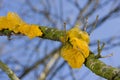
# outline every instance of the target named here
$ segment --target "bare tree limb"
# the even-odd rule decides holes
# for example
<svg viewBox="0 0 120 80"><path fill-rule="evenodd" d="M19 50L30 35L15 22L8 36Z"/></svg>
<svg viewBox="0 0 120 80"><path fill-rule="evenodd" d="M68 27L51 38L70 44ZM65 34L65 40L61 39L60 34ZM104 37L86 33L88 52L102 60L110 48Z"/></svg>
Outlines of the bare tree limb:
<svg viewBox="0 0 120 80"><path fill-rule="evenodd" d="M53 63L54 65L56 61L59 57L59 54L57 53L53 55L53 56L47 64L43 71L40 75L39 79L37 80L45 80L47 76L47 75L52 67L53 65L54 67Z"/></svg>
<svg viewBox="0 0 120 80"><path fill-rule="evenodd" d="M20 80L12 70L5 64L1 61L0 62L0 68L8 75L11 80Z"/></svg>
<svg viewBox="0 0 120 80"><path fill-rule="evenodd" d="M90 51L90 56L87 58L85 63L86 67L87 67L96 74L109 80L120 80L120 69L112 67L113 66L109 66L104 63L96 58L93 52Z"/></svg>
<svg viewBox="0 0 120 80"><path fill-rule="evenodd" d="M108 66L101 61L97 59L95 59L94 55L91 51L90 53L91 53L89 58L88 56L86 63L85 62L87 68L88 67L90 70L91 68L91 71L102 77L104 77L104 78L113 80L114 77L114 80L117 78L118 79L120 79L120 77L119 77L115 75L119 75L118 72L119 74L120 70L116 68L109 66ZM60 41L61 40L60 37L64 37L63 33L65 32L52 28L49 28L41 26L40 27L41 31L42 29L43 34L42 38L50 39ZM109 73L109 74L111 76L105 75ZM33 66L32 68L34 68ZM97 65L94 65L95 64Z"/></svg>

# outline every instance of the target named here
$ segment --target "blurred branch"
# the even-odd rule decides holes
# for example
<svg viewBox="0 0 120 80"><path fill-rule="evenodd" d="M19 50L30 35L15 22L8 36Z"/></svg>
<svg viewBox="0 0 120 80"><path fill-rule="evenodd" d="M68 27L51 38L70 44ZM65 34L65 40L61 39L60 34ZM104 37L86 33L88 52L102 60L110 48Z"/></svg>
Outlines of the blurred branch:
<svg viewBox="0 0 120 80"><path fill-rule="evenodd" d="M73 71L72 68L69 67L71 78L72 76L72 80L77 80Z"/></svg>
<svg viewBox="0 0 120 80"><path fill-rule="evenodd" d="M107 0L103 3L101 5L99 0L94 0L96 1L93 0L94 2L92 9L87 12L84 17L89 17L97 11L105 7L104 5L108 5L109 3L113 1L114 0Z"/></svg>
<svg viewBox="0 0 120 80"><path fill-rule="evenodd" d="M119 5L113 9L106 15L100 19L98 21L96 27L97 28L103 23L111 17L111 16L120 11L120 6ZM88 30L89 33L92 29L91 25L92 26L96 23L96 19L94 22L87 26L91 26L87 28L89 28L89 32Z"/></svg>
<svg viewBox="0 0 120 80"><path fill-rule="evenodd" d="M76 18L75 22L74 22L73 26L81 22L81 21L83 17L83 15L87 10L91 4L92 2L92 0L88 0L88 1L85 6L81 9L80 10L77 17Z"/></svg>
<svg viewBox="0 0 120 80"><path fill-rule="evenodd" d="M104 39L101 39L102 42L103 40L106 44L110 44L115 40L120 40L120 36L112 36L112 37ZM97 41L96 43L97 40L95 40L91 42L90 45L91 46L93 46L97 44Z"/></svg>
<svg viewBox="0 0 120 80"><path fill-rule="evenodd" d="M44 58L37 61L30 67L25 69L23 73L21 74L20 79L24 77L30 72L41 64L45 62L48 58L52 57L55 53L61 49L61 47L60 47L57 49L53 50L50 54L45 56Z"/></svg>
<svg viewBox="0 0 120 80"><path fill-rule="evenodd" d="M81 10L81 6L80 8L78 1L76 0L74 2L71 0L67 0L68 2L72 4L79 10Z"/></svg>
<svg viewBox="0 0 120 80"><path fill-rule="evenodd" d="M43 71L40 75L39 79L37 80L46 80L48 74L52 68L52 65L53 67L56 62L56 59L57 61L59 57L60 57L58 53L54 54L53 56L47 64Z"/></svg>
<svg viewBox="0 0 120 80"><path fill-rule="evenodd" d="M59 71L65 64L66 62L65 61L63 62L55 69L53 73L51 73L51 75L49 79L50 80L54 79L53 78Z"/></svg>
<svg viewBox="0 0 120 80"><path fill-rule="evenodd" d="M114 36L106 39L102 39L100 40L106 44L106 48L105 46L103 50L108 50L112 48L114 48L120 46L120 36ZM92 47L96 46L97 42L96 41L98 40L93 40L95 41L91 41L90 46ZM117 42L113 42L116 41L117 40ZM93 50L93 52L94 52L94 51Z"/></svg>
<svg viewBox="0 0 120 80"><path fill-rule="evenodd" d="M12 70L5 64L1 61L0 62L0 68L8 75L11 80L20 80Z"/></svg>
<svg viewBox="0 0 120 80"><path fill-rule="evenodd" d="M32 2L28 0L26 0L26 4L30 7L32 11L37 13L40 14L41 14L46 17L44 18L46 19L50 22L55 25L56 23L55 19L54 21L52 17L51 19L52 14L51 16L50 10L51 12L51 5L49 0L45 2L48 4L45 5L44 3L44 6L45 10L41 10L37 9L33 4L32 6ZM58 15L54 15L52 16L57 16Z"/></svg>

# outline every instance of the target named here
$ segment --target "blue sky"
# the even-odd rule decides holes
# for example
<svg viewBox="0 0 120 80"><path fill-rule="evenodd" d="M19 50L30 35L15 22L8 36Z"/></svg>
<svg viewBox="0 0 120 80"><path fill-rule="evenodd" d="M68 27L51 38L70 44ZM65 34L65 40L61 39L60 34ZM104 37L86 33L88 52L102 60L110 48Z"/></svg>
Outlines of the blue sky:
<svg viewBox="0 0 120 80"><path fill-rule="evenodd" d="M29 9L30 10L28 6L26 5L25 4L25 0L10 0L12 1L6 0L1 0L3 3L0 4L2 6L0 11L0 16L6 15L9 11L18 13L23 19L25 21L29 23L38 24L38 23L42 25L49 26L53 26L49 23L47 23L47 20L42 20L46 17L40 16L38 15L40 14L34 14L34 12L29 13ZM98 39L99 40L103 42L105 42L101 40L109 38L113 36L119 36L120 29L119 24L120 26L120 17L115 17L117 18L112 18L108 20L104 23L98 28L92 32L91 37L90 35L91 42L94 40L96 40L96 43ZM113 56L106 58L102 59L100 59L104 62L109 65L113 65L111 66L116 67L120 66L120 63L117 61L120 61L119 55L120 57L119 51L120 53L120 47L118 46L119 47L111 48L113 49L103 51L102 53L104 56L109 54L112 53L113 53ZM64 7L64 11L68 11L68 13L64 13L64 15L65 19L67 15L68 15L72 16L70 17L73 21L75 18L75 17L71 15L75 15L79 12L77 10L73 10L76 12L74 12L70 11L69 9L73 8L74 9L74 7L68 6L70 5L72 4L70 4L67 6ZM83 74L89 71L89 69L83 66L81 69L73 70L73 72L77 72L76 71L80 72L78 76L78 74L75 74L76 78L80 75L84 75ZM90 75L89 73L88 75L84 80L101 80L101 78L99 79L99 77L94 74L90 71ZM52 42L48 40L48 43L51 43L51 44L47 45L49 50L47 53L51 50L55 49L60 43L58 42L54 42L54 41ZM9 42L6 38L7 37L1 37L0 40L0 44L4 43ZM67 64L60 72L60 73L57 74L57 76L65 70L66 68L66 72L67 74L68 66ZM100 17L103 16L104 12L103 10L104 10L103 8L102 10L98 12ZM12 45L18 47L20 46L17 46L22 44L18 44L17 40L16 39L13 43L15 45ZM4 54L6 57L5 51L3 51L0 56L3 60L4 58ZM39 4L36 4L37 0L33 0L32 2L39 8ZM6 48L8 52L10 48L11 50L11 46L10 43ZM91 47L91 50L96 50L97 46L93 47ZM90 21L95 18L94 14L90 19L89 21ZM44 45L45 43L44 42L41 48L42 49L44 49L45 45ZM18 53L22 53L23 48L20 48L21 52ZM19 57L19 55L12 54L16 57L16 56ZM27 40L29 41L28 38L25 37L24 39ZM21 43L24 43L24 40L23 40L23 42L21 38ZM37 42L35 43L30 45L30 46L36 44L37 44ZM31 80L34 79L33 75L31 79ZM70 75L67 79L67 80L69 79L70 80ZM29 80L25 78L24 78L23 80ZM56 78L53 80L57 80L57 77ZM52 5L53 7L57 5ZM10 54L8 55L6 56L8 56L12 55ZM23 13L25 14L23 17ZM32 41L36 40L38 39L35 39ZM53 44L52 44L53 42L54 43L54 47ZM44 50L40 50L41 52ZM15 52L13 53L17 53L19 52ZM25 59L27 58L23 58L23 60ZM42 56L43 58L43 55L39 55ZM66 5L65 2L64 5ZM107 8L105 9L106 11L107 9ZM59 14L59 9L58 12ZM28 17L31 16L33 17ZM59 27L59 22L58 25ZM69 24L68 27L69 29ZM51 47L48 46L53 46ZM109 5L108 7L110 7ZM27 11L28 9L28 13ZM79 78L81 78L80 76ZM103 78L102 80L104 80ZM67 0L66 1L67 3ZM53 11L54 13L54 10ZM25 12L27 13L24 13Z"/></svg>

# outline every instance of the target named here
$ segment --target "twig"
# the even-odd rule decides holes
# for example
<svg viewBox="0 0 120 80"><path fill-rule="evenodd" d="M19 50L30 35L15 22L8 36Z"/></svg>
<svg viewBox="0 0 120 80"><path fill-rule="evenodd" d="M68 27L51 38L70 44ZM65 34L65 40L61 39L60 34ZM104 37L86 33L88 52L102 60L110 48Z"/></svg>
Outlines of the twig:
<svg viewBox="0 0 120 80"><path fill-rule="evenodd" d="M64 43L66 43L67 39L65 38L67 37L66 34L66 23L64 21L64 39L65 39Z"/></svg>
<svg viewBox="0 0 120 80"><path fill-rule="evenodd" d="M63 62L61 62L63 63L59 65L54 71L51 75L49 79L50 80L52 80L55 75L61 70L66 63L65 61Z"/></svg>
<svg viewBox="0 0 120 80"><path fill-rule="evenodd" d="M59 54L57 53L53 55L53 56L44 69L44 70L41 74L38 80L45 80L47 76L47 74L55 62L59 57Z"/></svg>
<svg viewBox="0 0 120 80"><path fill-rule="evenodd" d="M85 27L84 25L83 29L85 32L88 26L88 16L85 20Z"/></svg>
<svg viewBox="0 0 120 80"><path fill-rule="evenodd" d="M101 53L105 45L105 43L102 44L102 46L100 46L100 41L98 39L98 46L97 51L98 49L98 55L97 53L96 58L102 58Z"/></svg>
<svg viewBox="0 0 120 80"><path fill-rule="evenodd" d="M98 16L97 14L96 19L93 25L92 29L89 34L91 34L95 29L98 21L99 15Z"/></svg>
<svg viewBox="0 0 120 80"><path fill-rule="evenodd" d="M1 61L0 62L0 68L8 75L11 80L20 80L12 70L5 64Z"/></svg>

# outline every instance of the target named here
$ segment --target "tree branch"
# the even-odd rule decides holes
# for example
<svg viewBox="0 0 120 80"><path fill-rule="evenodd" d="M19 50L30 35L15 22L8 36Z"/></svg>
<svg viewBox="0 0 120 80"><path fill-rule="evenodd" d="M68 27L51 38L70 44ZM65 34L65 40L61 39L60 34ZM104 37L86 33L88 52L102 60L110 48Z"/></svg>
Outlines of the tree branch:
<svg viewBox="0 0 120 80"><path fill-rule="evenodd" d="M87 58L85 63L86 67L88 67L91 71L100 76L110 80L120 80L120 69L116 68L115 68L111 66L106 65L105 63L97 59L96 58L93 52L90 51L90 54L88 58ZM43 33L43 37L42 35L41 38L53 40L57 41L61 41L61 37L64 37L64 32L53 28L49 28L45 26L38 26L40 27L39 30L40 28Z"/></svg>
<svg viewBox="0 0 120 80"><path fill-rule="evenodd" d="M91 71L100 76L110 80L116 80L120 79L120 69L112 67L113 66L109 66L104 63L101 61L97 59L96 58L94 54L92 54L94 53L90 51L90 56L87 58L85 63L86 67L88 67ZM48 28L45 29L44 27L41 27L41 29L44 33L44 37L43 35L42 37L44 38L48 38L60 41L60 37L64 36L63 35L63 31L60 31L56 29L50 28L46 29ZM51 36L48 37L47 36L48 34L47 34L46 36L45 33L46 33L50 33L49 34L50 35L52 36L50 37ZM50 32L47 32L48 31Z"/></svg>
<svg viewBox="0 0 120 80"><path fill-rule="evenodd" d="M53 50L50 54L45 56L44 58L37 61L30 67L25 69L23 73L21 74L19 78L21 79L24 78L28 73L29 75L29 72L33 70L38 66L43 63L49 58L51 57L61 49L61 47L60 47L57 49Z"/></svg>
<svg viewBox="0 0 120 80"><path fill-rule="evenodd" d="M0 62L0 68L8 75L11 80L20 80L10 68L5 64L1 61Z"/></svg>
<svg viewBox="0 0 120 80"><path fill-rule="evenodd" d="M93 72L96 74L109 80L120 80L120 69L112 67L113 66L109 66L104 63L101 61L97 59L96 58L93 52L90 52L90 56L87 58L85 63L86 67L87 67Z"/></svg>

